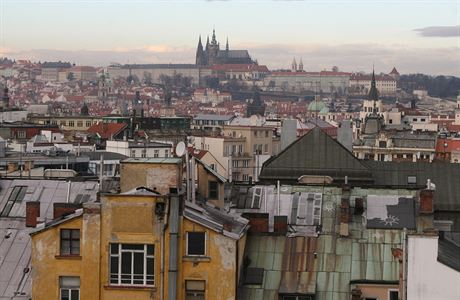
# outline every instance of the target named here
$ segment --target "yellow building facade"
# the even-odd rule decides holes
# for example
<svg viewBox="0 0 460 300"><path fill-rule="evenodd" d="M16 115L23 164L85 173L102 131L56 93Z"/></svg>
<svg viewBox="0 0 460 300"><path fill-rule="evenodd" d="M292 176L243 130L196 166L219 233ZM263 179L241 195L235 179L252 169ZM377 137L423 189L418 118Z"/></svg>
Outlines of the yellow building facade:
<svg viewBox="0 0 460 300"><path fill-rule="evenodd" d="M246 239L247 220L228 215L210 206L199 206L183 200L178 196L162 196L144 187L123 194L102 196L99 203L84 204L83 208L70 215L54 221L32 232L32 265L33 283L32 294L34 300L49 299L228 299L236 299L239 276L242 265L244 248Z"/></svg>

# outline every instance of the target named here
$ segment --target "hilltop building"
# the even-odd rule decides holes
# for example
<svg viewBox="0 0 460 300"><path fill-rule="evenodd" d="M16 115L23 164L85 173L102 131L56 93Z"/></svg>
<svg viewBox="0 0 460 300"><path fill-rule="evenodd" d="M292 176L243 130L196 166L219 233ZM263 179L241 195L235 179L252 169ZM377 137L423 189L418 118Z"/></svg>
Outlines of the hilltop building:
<svg viewBox="0 0 460 300"><path fill-rule="evenodd" d="M204 48L201 41L201 35L199 38L198 44L196 52L196 65L201 66L211 66L217 64L253 64L255 63L251 58L247 50L230 50L229 47L228 38L226 43L225 50L220 50L220 43L216 40L215 30L213 30L212 38L210 42L208 37Z"/></svg>

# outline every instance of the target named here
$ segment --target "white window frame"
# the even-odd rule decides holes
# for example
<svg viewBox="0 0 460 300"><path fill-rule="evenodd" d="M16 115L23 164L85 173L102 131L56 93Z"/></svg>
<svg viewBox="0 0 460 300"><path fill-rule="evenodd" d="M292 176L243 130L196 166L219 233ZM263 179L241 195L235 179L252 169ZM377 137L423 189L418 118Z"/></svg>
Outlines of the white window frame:
<svg viewBox="0 0 460 300"><path fill-rule="evenodd" d="M68 300L79 300L81 298L80 295L80 278L77 276L60 276L59 279L59 299L62 299L62 292L63 290L67 290L69 294ZM62 282L64 279L65 278L70 278L70 277L74 278L78 277L79 284L74 286L69 285L67 286L62 284ZM78 291L78 297L75 299L76 298L72 298L72 291Z"/></svg>
<svg viewBox="0 0 460 300"><path fill-rule="evenodd" d="M186 234L186 256L197 257L202 257L206 256L207 251L208 235L206 231L187 231ZM188 253L189 249L188 247L189 241L189 233L204 233L205 237L204 242L204 254L190 254Z"/></svg>
<svg viewBox="0 0 460 300"><path fill-rule="evenodd" d="M399 289L388 289L388 294L387 298L388 300L392 299L390 298L391 292L398 292L398 297L399 295Z"/></svg>
<svg viewBox="0 0 460 300"><path fill-rule="evenodd" d="M109 284L115 286L155 286L155 244L142 244L120 243L110 243L109 246ZM134 266L134 259L131 259L131 276L131 283L122 283L122 275L123 275L121 271L122 267L122 253L131 253L132 255L135 253L143 253L144 257L143 274L143 283L141 284L134 283L134 272L133 274ZM117 273L113 273L111 269L110 271L112 257L118 257L118 266ZM152 257L154 266L153 267L153 275L147 275L147 259ZM144 246L144 250L128 249L123 249L123 245L140 245ZM111 245L118 245L118 254L111 254ZM149 246L153 246L153 254L148 254L147 247ZM116 275L117 283L112 282L112 275ZM153 284L148 284L147 280L153 281ZM151 276L151 278L147 277Z"/></svg>

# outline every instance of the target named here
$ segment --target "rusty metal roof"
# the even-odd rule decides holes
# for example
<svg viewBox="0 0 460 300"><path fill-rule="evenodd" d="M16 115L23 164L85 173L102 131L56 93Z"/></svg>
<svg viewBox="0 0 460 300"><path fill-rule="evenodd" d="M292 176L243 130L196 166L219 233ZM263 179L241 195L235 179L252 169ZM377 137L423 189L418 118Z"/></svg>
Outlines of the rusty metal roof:
<svg viewBox="0 0 460 300"><path fill-rule="evenodd" d="M264 271L262 285L250 284L245 284L245 270L243 270L243 274L238 291L238 299L252 299L256 300L277 299L279 294L288 293L294 293L308 295L315 294L316 281L315 264L315 256L317 241L316 237L295 237L291 238L284 236L269 236L249 235L247 241L245 255L247 263L246 267L253 268L262 268Z"/></svg>

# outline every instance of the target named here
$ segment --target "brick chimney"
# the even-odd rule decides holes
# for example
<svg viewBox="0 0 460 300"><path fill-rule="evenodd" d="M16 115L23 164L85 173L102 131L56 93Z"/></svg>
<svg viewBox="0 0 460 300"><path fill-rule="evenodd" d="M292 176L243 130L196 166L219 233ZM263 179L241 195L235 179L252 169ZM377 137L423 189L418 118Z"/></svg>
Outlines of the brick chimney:
<svg viewBox="0 0 460 300"><path fill-rule="evenodd" d="M246 213L242 215L242 216L248 219L250 227L249 230L250 233L265 233L269 231L269 214L265 213Z"/></svg>
<svg viewBox="0 0 460 300"><path fill-rule="evenodd" d="M75 210L76 210L82 207L81 204L71 203L53 203L53 219L59 218L65 215L71 214L75 212Z"/></svg>
<svg viewBox="0 0 460 300"><path fill-rule="evenodd" d="M434 191L432 190L422 190L419 197L420 199L420 211L419 209L420 214L432 214L434 210L433 207L433 201Z"/></svg>
<svg viewBox="0 0 460 300"><path fill-rule="evenodd" d="M37 218L40 217L40 202L36 201L28 201L30 202L26 202L26 227L36 227L37 223Z"/></svg>

